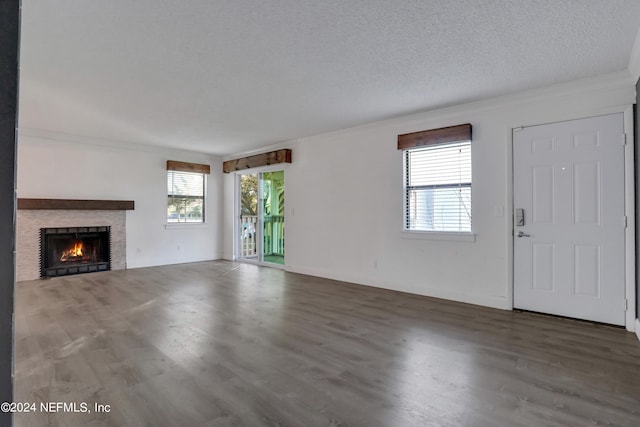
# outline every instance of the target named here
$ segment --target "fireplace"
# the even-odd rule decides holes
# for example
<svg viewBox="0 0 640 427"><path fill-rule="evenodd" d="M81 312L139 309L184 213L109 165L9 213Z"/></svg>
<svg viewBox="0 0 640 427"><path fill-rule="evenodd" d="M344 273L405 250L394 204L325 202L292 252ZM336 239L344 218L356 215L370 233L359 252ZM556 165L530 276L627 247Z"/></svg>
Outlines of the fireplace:
<svg viewBox="0 0 640 427"><path fill-rule="evenodd" d="M93 272L106 271L111 270L111 226L97 226L95 227L40 228L40 277L45 278Z"/></svg>

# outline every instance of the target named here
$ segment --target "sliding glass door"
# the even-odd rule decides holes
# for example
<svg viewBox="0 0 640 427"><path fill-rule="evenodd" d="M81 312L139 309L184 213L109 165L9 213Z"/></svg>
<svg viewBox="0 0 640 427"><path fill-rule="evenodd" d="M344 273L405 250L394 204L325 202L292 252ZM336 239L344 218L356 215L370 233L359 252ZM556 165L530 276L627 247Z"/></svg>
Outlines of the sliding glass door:
<svg viewBox="0 0 640 427"><path fill-rule="evenodd" d="M258 260L258 239L257 232L259 228L258 222L259 204L259 178L256 172L251 174L243 174L239 176L239 207L240 213L239 218L240 222L239 227L240 232L239 239L239 249L238 258L242 260Z"/></svg>
<svg viewBox="0 0 640 427"><path fill-rule="evenodd" d="M239 259L254 261L267 264L284 265L285 194L284 189L284 171L243 174L239 175L239 221Z"/></svg>
<svg viewBox="0 0 640 427"><path fill-rule="evenodd" d="M260 185L262 190L262 207L261 211L262 217L262 261L273 264L284 265L284 216L285 212L284 207L284 171L261 173Z"/></svg>

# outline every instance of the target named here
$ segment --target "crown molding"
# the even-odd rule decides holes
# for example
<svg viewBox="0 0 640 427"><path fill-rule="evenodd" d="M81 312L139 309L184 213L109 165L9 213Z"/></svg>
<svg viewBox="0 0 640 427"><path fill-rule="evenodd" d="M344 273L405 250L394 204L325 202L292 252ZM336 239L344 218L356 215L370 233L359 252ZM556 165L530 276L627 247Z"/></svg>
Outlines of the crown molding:
<svg viewBox="0 0 640 427"><path fill-rule="evenodd" d="M270 150L292 147L319 139L338 137L361 131L373 131L396 127L411 128L412 124L419 126L427 122L433 121L435 126L445 126L440 123L449 121L453 124L471 114L480 113L502 108L514 108L531 103L583 95L588 92L600 94L604 97L617 93L629 98L628 104L633 104L632 96L636 91L631 92L635 85L635 81L627 70L620 71L551 85L543 87L480 100L433 109L334 131L294 139L273 144L249 151L224 156L222 160L228 160L237 157L260 153Z"/></svg>
<svg viewBox="0 0 640 427"><path fill-rule="evenodd" d="M68 133L28 127L18 127L18 143L21 144L25 143L30 144L30 140L22 140L23 137L33 138L56 141L67 143L107 147L125 150L146 152L163 153L170 155L178 153L188 153L200 156L204 156L215 159L220 159L220 157L213 154L182 149L120 140L115 140Z"/></svg>

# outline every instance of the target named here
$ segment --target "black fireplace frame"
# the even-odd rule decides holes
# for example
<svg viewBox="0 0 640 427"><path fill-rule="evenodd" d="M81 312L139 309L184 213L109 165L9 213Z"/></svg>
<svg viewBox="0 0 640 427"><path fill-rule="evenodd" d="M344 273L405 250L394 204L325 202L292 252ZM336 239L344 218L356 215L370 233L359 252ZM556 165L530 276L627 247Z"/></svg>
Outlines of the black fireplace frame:
<svg viewBox="0 0 640 427"><path fill-rule="evenodd" d="M79 274L111 270L111 226L91 226L89 227L67 227L45 228L40 228L40 276L42 279L54 277ZM103 254L103 262L84 263L66 266L47 266L47 254L49 249L47 236L65 234L75 234L76 236L88 233L105 233L106 245L107 250Z"/></svg>

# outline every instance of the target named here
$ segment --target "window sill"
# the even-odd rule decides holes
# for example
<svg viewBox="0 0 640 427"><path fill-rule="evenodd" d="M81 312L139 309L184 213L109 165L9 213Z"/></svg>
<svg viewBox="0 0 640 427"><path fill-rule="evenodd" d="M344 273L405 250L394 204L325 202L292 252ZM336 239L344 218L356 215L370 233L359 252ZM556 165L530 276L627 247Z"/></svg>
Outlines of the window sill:
<svg viewBox="0 0 640 427"><path fill-rule="evenodd" d="M165 229L170 229L191 228L208 228L208 223L206 222L202 223L198 222L199 223L192 223L184 222L182 223L165 223L164 226Z"/></svg>
<svg viewBox="0 0 640 427"><path fill-rule="evenodd" d="M427 231L415 231L403 230L400 235L404 239L433 240L444 241L472 242L476 242L476 234L469 232L449 232Z"/></svg>

